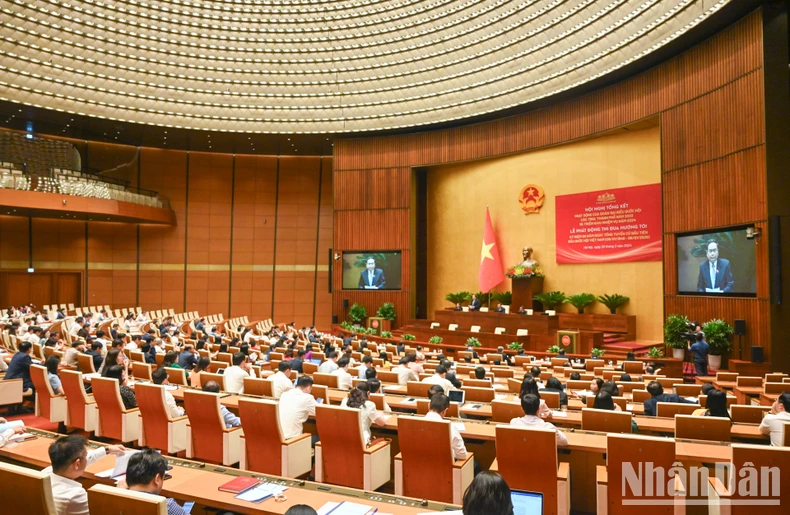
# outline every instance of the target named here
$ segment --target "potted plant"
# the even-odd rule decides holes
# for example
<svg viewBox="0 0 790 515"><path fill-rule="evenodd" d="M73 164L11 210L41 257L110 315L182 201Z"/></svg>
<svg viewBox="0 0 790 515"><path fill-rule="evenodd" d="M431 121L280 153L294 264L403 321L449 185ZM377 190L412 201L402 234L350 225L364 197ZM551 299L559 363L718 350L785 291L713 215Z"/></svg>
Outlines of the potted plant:
<svg viewBox="0 0 790 515"><path fill-rule="evenodd" d="M649 357L655 359L663 358L664 356L664 351L657 347L653 347L645 354Z"/></svg>
<svg viewBox="0 0 790 515"><path fill-rule="evenodd" d="M491 299L504 305L510 305L512 302L512 293L509 291L502 292L496 292L491 295Z"/></svg>
<svg viewBox="0 0 790 515"><path fill-rule="evenodd" d="M353 324L348 321L342 321L340 324L341 328L347 331L351 332L353 328Z"/></svg>
<svg viewBox="0 0 790 515"><path fill-rule="evenodd" d="M721 368L721 363L722 355L728 352L731 348L731 343L730 339L734 332L733 327L727 322L721 319L713 319L702 325L702 330L705 335L705 339L710 347L708 359L711 369L718 370Z"/></svg>
<svg viewBox="0 0 790 515"><path fill-rule="evenodd" d="M446 294L445 299L446 300L453 304L453 306L466 303L471 300L471 293L466 291L451 293Z"/></svg>
<svg viewBox="0 0 790 515"><path fill-rule="evenodd" d="M582 293L568 296L565 302L572 305L578 310L578 314L583 314L586 307L591 304L595 302L596 298L594 294L588 293Z"/></svg>
<svg viewBox="0 0 790 515"><path fill-rule="evenodd" d="M480 341L475 337L471 337L466 340L466 346L469 347L481 347L482 345Z"/></svg>
<svg viewBox="0 0 790 515"><path fill-rule="evenodd" d="M554 354L559 354L560 350L560 347L557 345L552 345L554 346L550 346L546 351L546 352Z"/></svg>
<svg viewBox="0 0 790 515"><path fill-rule="evenodd" d="M412 341L416 340L416 339L415 335L406 333L408 334L402 334L402 339L405 341Z"/></svg>
<svg viewBox="0 0 790 515"><path fill-rule="evenodd" d="M606 294L598 297L598 301L603 304L609 309L611 314L616 314L619 307L629 302L630 298L626 296L615 294L610 295Z"/></svg>
<svg viewBox="0 0 790 515"><path fill-rule="evenodd" d="M673 358L684 359L685 351L687 347L687 341L682 335L687 334L689 321L686 316L672 314L668 316L664 326L664 339L667 346L673 349Z"/></svg>
<svg viewBox="0 0 790 515"><path fill-rule="evenodd" d="M553 310L565 302L566 298L565 294L560 291L553 291L551 292L535 294L533 297L534 298L542 303L544 310Z"/></svg>
<svg viewBox="0 0 790 515"><path fill-rule="evenodd" d="M507 348L514 351L518 351L523 350L523 344L516 341L514 341L507 345Z"/></svg>
<svg viewBox="0 0 790 515"><path fill-rule="evenodd" d="M438 345L442 343L443 339L442 337L436 335L429 338L429 343Z"/></svg>
<svg viewBox="0 0 790 515"><path fill-rule="evenodd" d="M489 305L489 301L491 298L491 293L478 292L475 294L477 298L481 303L481 306L485 307Z"/></svg>
<svg viewBox="0 0 790 515"><path fill-rule="evenodd" d="M394 304L390 302L386 302L379 307L376 313L376 316L385 319L385 322L382 327L384 329L389 330L391 325L395 320L397 315L396 313Z"/></svg>
<svg viewBox="0 0 790 515"><path fill-rule="evenodd" d="M598 358L602 357L605 353L606 351L603 349L593 348L591 352L591 356L594 358Z"/></svg>
<svg viewBox="0 0 790 515"><path fill-rule="evenodd" d="M382 331L381 333L381 337L386 338L392 338L392 333L389 331Z"/></svg>
<svg viewBox="0 0 790 515"><path fill-rule="evenodd" d="M357 303L355 303L349 308L348 315L351 321L355 324L363 324L367 316L367 311L365 307Z"/></svg>

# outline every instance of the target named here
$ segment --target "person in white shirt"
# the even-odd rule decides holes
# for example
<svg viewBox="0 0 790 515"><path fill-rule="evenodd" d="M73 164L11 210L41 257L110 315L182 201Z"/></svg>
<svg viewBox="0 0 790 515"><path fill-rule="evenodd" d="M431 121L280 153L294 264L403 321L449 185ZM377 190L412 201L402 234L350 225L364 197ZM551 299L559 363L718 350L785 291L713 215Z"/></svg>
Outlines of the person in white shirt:
<svg viewBox="0 0 790 515"><path fill-rule="evenodd" d="M347 391L351 389L353 385L353 377L348 372L350 364L348 358L344 357L337 362L338 368L331 374L338 376L338 388Z"/></svg>
<svg viewBox="0 0 790 515"><path fill-rule="evenodd" d="M356 387L351 390L347 399L343 399L341 403L341 407L360 409L361 413L360 420L360 428L363 440L366 444L371 441L371 434L370 427L374 424L380 427L385 427L388 417L378 411L374 403L369 400L369 386L367 382L359 382Z"/></svg>
<svg viewBox="0 0 790 515"><path fill-rule="evenodd" d="M32 344L41 343L41 337L43 330L39 327L32 327L32 331L29 336L28 341Z"/></svg>
<svg viewBox="0 0 790 515"><path fill-rule="evenodd" d="M311 393L313 383L313 379L309 376L302 376L297 380L296 387L289 390L283 393L278 404L278 413L281 432L284 439L290 439L303 434L303 424L307 421L310 416L315 416L316 407L318 403ZM313 445L317 440L317 435L315 435Z"/></svg>
<svg viewBox="0 0 790 515"><path fill-rule="evenodd" d="M520 418L515 418L510 421L511 425L520 427L544 429L553 429L556 433L556 437L557 445L562 446L568 445L568 440L564 433L558 429L552 424L544 420L538 415L541 405L541 400L537 395L531 394L526 394L521 398L521 403L525 416Z"/></svg>
<svg viewBox="0 0 790 515"><path fill-rule="evenodd" d="M422 380L422 383L433 384L439 385L443 388L444 392L448 392L455 389L453 385L450 381L446 379L447 369L444 365L438 365L435 370L435 374Z"/></svg>
<svg viewBox="0 0 790 515"><path fill-rule="evenodd" d="M123 455L127 450L121 445L112 445L91 450L87 449L88 439L81 435L73 434L57 439L49 448L49 456L52 465L41 472L51 475L52 492L57 515L89 515L89 509L87 492L78 480L83 474L87 466L108 454Z"/></svg>
<svg viewBox="0 0 790 515"><path fill-rule="evenodd" d="M244 377L254 377L250 362L245 354L241 352L237 352L232 357L233 366L227 367L224 372L225 382L225 387L226 391L234 393L244 393Z"/></svg>
<svg viewBox="0 0 790 515"><path fill-rule="evenodd" d="M430 400L430 412L423 417L427 420L443 421L450 404L449 398L443 394L434 394ZM463 460L467 458L468 454L462 437L458 428L452 424L450 425L451 439L451 446L455 460Z"/></svg>
<svg viewBox="0 0 790 515"><path fill-rule="evenodd" d="M785 424L790 423L790 392L783 392L772 406L771 412L765 415L759 427L760 433L770 435L771 446L783 446L783 437Z"/></svg>
<svg viewBox="0 0 790 515"><path fill-rule="evenodd" d="M320 365L317 372L320 373L330 374L335 371L338 367L337 363L338 359L337 351L330 351L326 356L327 359Z"/></svg>
<svg viewBox="0 0 790 515"><path fill-rule="evenodd" d="M373 368L373 360L372 356L366 355L362 359L361 365L356 368L357 372L357 377L360 379L366 379L366 372L369 368Z"/></svg>
<svg viewBox="0 0 790 515"><path fill-rule="evenodd" d="M147 311L143 311L137 316L136 321L139 325L140 324L150 321L149 320Z"/></svg>
<svg viewBox="0 0 790 515"><path fill-rule="evenodd" d="M404 357L399 360L399 365L393 369L398 375L398 381L399 385L406 385L410 381L418 381L419 378L415 372L414 372L407 366L408 362L408 358Z"/></svg>
<svg viewBox="0 0 790 515"><path fill-rule="evenodd" d="M21 434L25 433L26 429L24 425L13 427L7 429L0 434L0 448L4 446L8 442L10 438L17 434ZM4 424L8 421L4 418L0 417L0 424Z"/></svg>
<svg viewBox="0 0 790 515"><path fill-rule="evenodd" d="M69 334L73 340L77 337L79 332L83 325L84 321L84 317L77 317L73 322L69 328Z"/></svg>
<svg viewBox="0 0 790 515"><path fill-rule="evenodd" d="M165 401L169 416L171 419L180 417L185 415L185 411L183 407L179 407L176 402L173 395L165 387L164 391ZM152 371L152 377L154 384L159 385L166 386L170 384L168 378L166 368L162 367Z"/></svg>
<svg viewBox="0 0 790 515"><path fill-rule="evenodd" d="M294 388L291 378L291 363L286 361L281 361L278 366L278 372L277 372L271 376L273 395L275 399L280 399L285 392Z"/></svg>

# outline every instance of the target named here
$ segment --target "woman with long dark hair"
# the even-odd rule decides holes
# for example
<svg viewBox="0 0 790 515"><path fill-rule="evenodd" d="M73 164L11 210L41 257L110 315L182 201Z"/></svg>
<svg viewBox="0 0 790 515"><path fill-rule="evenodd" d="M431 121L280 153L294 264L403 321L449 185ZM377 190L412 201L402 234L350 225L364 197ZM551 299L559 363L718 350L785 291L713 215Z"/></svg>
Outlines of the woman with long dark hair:
<svg viewBox="0 0 790 515"><path fill-rule="evenodd" d="M519 395L520 399L529 394L535 395L540 401L540 407L538 411L538 416L543 419L549 418L551 415L551 411L546 404L545 400L541 399L537 383L531 375L527 374L523 379Z"/></svg>
<svg viewBox="0 0 790 515"><path fill-rule="evenodd" d="M382 427L386 426L386 421L388 417L379 412L373 402L369 400L370 389L367 382L359 382L356 387L352 388L347 398L342 401L340 406L362 410L362 415L360 421L362 437L366 444L370 442L371 438L371 433L370 428L372 424Z"/></svg>
<svg viewBox="0 0 790 515"><path fill-rule="evenodd" d="M499 473L484 471L477 475L466 490L463 497L463 515L514 515L510 488Z"/></svg>

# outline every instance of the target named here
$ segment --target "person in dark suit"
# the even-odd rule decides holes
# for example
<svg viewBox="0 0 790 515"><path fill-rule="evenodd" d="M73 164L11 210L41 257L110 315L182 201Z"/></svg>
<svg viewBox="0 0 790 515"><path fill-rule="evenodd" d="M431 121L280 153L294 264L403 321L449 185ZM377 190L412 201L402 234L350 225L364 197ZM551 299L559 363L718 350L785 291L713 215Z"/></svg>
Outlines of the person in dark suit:
<svg viewBox="0 0 790 515"><path fill-rule="evenodd" d="M353 340L353 337L350 335L348 335L343 338L343 346L351 345Z"/></svg>
<svg viewBox="0 0 790 515"><path fill-rule="evenodd" d="M454 309L454 311L463 311L463 309L460 303L457 303Z"/></svg>
<svg viewBox="0 0 790 515"><path fill-rule="evenodd" d="M385 286L385 279L383 270L376 268L375 262L375 258L368 258L366 262L366 269L360 273L359 285L359 289L383 289Z"/></svg>
<svg viewBox="0 0 790 515"><path fill-rule="evenodd" d="M505 308L503 307L501 303L498 303L497 307L494 312L503 313L505 312Z"/></svg>
<svg viewBox="0 0 790 515"><path fill-rule="evenodd" d="M644 401L644 412L645 416L656 416L657 412L657 403L661 402L680 403L693 404L692 402L682 398L675 394L665 394L662 385L656 381L652 381L647 385L647 390L652 397Z"/></svg>
<svg viewBox="0 0 790 515"><path fill-rule="evenodd" d="M63 312L63 310L62 308L57 310L56 319L57 320L63 319L67 317L66 316Z"/></svg>
<svg viewBox="0 0 790 515"><path fill-rule="evenodd" d="M476 298L478 297L477 296L473 294L472 299L470 305L470 311L478 311L482 305L480 300Z"/></svg>
<svg viewBox="0 0 790 515"><path fill-rule="evenodd" d="M30 374L30 367L32 363L31 355L32 349L32 343L23 341L18 346L19 351L12 358L9 364L6 372L5 379L23 379L23 389L25 394L28 395L34 392L34 386Z"/></svg>
<svg viewBox="0 0 790 515"><path fill-rule="evenodd" d="M196 331L205 332L205 320L206 319L202 318L195 324L195 327Z"/></svg>
<svg viewBox="0 0 790 515"><path fill-rule="evenodd" d="M517 314L519 314L523 315L527 314L527 312L526 308L522 305L523 306L520 306L517 312Z"/></svg>
<svg viewBox="0 0 790 515"><path fill-rule="evenodd" d="M305 350L299 349L296 356L290 360L291 370L299 374L303 374L303 367L305 352Z"/></svg>
<svg viewBox="0 0 790 515"><path fill-rule="evenodd" d="M732 291L734 284L733 274L728 259L719 258L719 252L718 245L715 241L710 240L707 245L707 259L700 266L697 285L698 292L705 292L709 289L715 290L712 293L726 293Z"/></svg>

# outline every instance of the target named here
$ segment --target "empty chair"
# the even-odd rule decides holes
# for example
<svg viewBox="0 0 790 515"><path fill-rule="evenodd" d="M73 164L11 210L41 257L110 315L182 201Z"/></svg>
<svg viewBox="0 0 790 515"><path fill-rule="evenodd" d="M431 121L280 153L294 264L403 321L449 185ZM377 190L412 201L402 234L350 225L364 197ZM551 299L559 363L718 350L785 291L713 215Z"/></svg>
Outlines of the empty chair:
<svg viewBox="0 0 790 515"><path fill-rule="evenodd" d="M132 367L132 376L137 380L143 380L152 381L152 365L142 362L136 362L134 361L131 363Z"/></svg>
<svg viewBox="0 0 790 515"><path fill-rule="evenodd" d="M85 374L92 374L97 372L94 365L93 356L87 354L79 353L77 357L78 366L80 371Z"/></svg>
<svg viewBox="0 0 790 515"><path fill-rule="evenodd" d="M441 324L437 322L433 322L430 324L430 328L433 329L439 328Z"/></svg>
<svg viewBox="0 0 790 515"><path fill-rule="evenodd" d="M762 422L763 416L771 411L771 406L739 405L731 405L731 416L733 422L744 423L751 423L758 424Z"/></svg>
<svg viewBox="0 0 790 515"><path fill-rule="evenodd" d="M468 452L466 458L457 461L454 457L451 442L451 422L446 420L428 420L416 417L400 417L398 421L398 433L401 453L395 456L395 494L401 496L414 497L461 505L463 494L473 478L473 454Z"/></svg>
<svg viewBox="0 0 790 515"><path fill-rule="evenodd" d="M272 381L267 379L248 377L243 378L244 384L244 390L245 394L263 396L272 397L274 396L273 392Z"/></svg>
<svg viewBox="0 0 790 515"><path fill-rule="evenodd" d="M96 402L92 395L88 395L85 389L83 378L83 373L65 369L60 372L61 379L67 402L67 411L66 426L81 429L88 432L96 430L97 415Z"/></svg>
<svg viewBox="0 0 790 515"><path fill-rule="evenodd" d="M596 473L597 515L633 515L633 513L682 515L686 513L685 494L685 487L673 468L675 460L675 441L671 439L634 435L609 434L607 438L606 465L597 467ZM647 486L644 481L640 481L638 486L624 480L626 476L644 468L644 463L650 463L658 473L651 475L647 480L651 481L649 499L645 494ZM639 506L633 506L629 502L644 503ZM666 485L673 485L673 489L668 489ZM659 490L657 484L664 485ZM652 501L654 505L644 504Z"/></svg>
<svg viewBox="0 0 790 515"><path fill-rule="evenodd" d="M117 514L132 513L136 515L168 515L167 498L162 496L99 484L88 489L88 502L92 513Z"/></svg>
<svg viewBox="0 0 790 515"><path fill-rule="evenodd" d="M516 490L524 490L542 493L544 497L543 515L568 515L570 511L570 468L568 463L558 463L556 434L555 430L496 425L496 435L497 457L489 470L501 474L510 488ZM524 465L524 456L529 456L529 466Z"/></svg>
<svg viewBox="0 0 790 515"><path fill-rule="evenodd" d="M186 441L186 454L188 458L195 458L225 465L230 465L239 462L240 452L240 438L242 434L241 427L226 428L220 409L220 398L218 394L193 390L184 390L184 402L188 419Z"/></svg>
<svg viewBox="0 0 790 515"><path fill-rule="evenodd" d="M709 417L702 417L679 414L675 416L675 438L728 442L731 440L731 422L729 418L708 416Z"/></svg>
<svg viewBox="0 0 790 515"><path fill-rule="evenodd" d="M67 417L67 403L65 395L57 394L53 391L52 387L48 378L47 368L39 365L30 365L30 375L35 387L35 415L47 419L51 422L65 422Z"/></svg>
<svg viewBox="0 0 790 515"><path fill-rule="evenodd" d="M491 402L492 415L491 419L495 422L509 424L512 419L524 416L524 412L521 406L520 402L495 400Z"/></svg>
<svg viewBox="0 0 790 515"><path fill-rule="evenodd" d="M138 440L140 433L139 408L126 409L121 398L118 379L97 377L92 380L92 389L98 412L98 420L96 428L96 436L110 438L126 443Z"/></svg>
<svg viewBox="0 0 790 515"><path fill-rule="evenodd" d="M175 385L188 386L185 370L179 368L167 367L165 368L168 378L168 382Z"/></svg>
<svg viewBox="0 0 790 515"><path fill-rule="evenodd" d="M242 435L240 441L240 469L286 477L295 478L310 472L312 463L311 433L304 433L288 440L284 439L281 430L277 402L269 400L257 400L241 398L239 402L239 415L246 432L254 437L249 439Z"/></svg>
<svg viewBox="0 0 790 515"><path fill-rule="evenodd" d="M316 407L316 421L320 438L315 448L315 477L316 481L372 491L378 488L390 480L390 441L383 441L367 447L360 426L360 410L321 404Z"/></svg>
<svg viewBox="0 0 790 515"><path fill-rule="evenodd" d="M52 515L57 515L52 492L51 474L0 461L0 496L3 500L3 515L29 515L33 514Z"/></svg>
<svg viewBox="0 0 790 515"><path fill-rule="evenodd" d="M138 404L140 419L140 445L150 447L171 454L186 450L186 427L188 420L187 416L172 417L166 404L165 397L165 387L160 385L139 383L134 387Z"/></svg>

